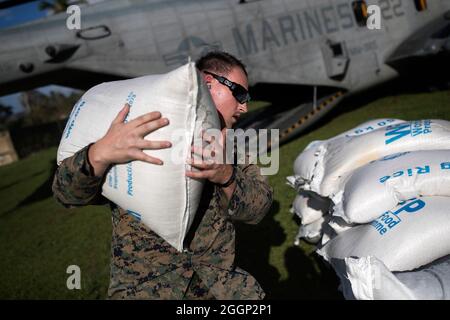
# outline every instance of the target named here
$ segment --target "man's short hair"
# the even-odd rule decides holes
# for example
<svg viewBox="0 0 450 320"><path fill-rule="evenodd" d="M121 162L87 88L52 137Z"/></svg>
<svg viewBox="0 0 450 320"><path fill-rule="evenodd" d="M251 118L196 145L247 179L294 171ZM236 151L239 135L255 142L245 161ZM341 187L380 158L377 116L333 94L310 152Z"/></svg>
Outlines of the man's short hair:
<svg viewBox="0 0 450 320"><path fill-rule="evenodd" d="M211 51L204 55L196 61L196 66L201 72L206 70L217 73L221 73L226 75L230 72L233 67L237 67L241 68L244 72L246 76L248 76L245 65L237 58L230 54L226 52L220 51Z"/></svg>

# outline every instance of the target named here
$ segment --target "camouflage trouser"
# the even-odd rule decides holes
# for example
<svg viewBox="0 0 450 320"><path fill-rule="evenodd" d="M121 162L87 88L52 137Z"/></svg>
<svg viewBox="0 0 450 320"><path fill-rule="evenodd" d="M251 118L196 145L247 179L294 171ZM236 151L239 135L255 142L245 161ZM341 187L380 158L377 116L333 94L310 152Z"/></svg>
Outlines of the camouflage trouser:
<svg viewBox="0 0 450 320"><path fill-rule="evenodd" d="M191 271L183 273L183 277L174 277L174 273L166 273L150 281L144 281L137 285L129 284L121 284L114 282L113 287L108 290L109 299L140 299L155 300L159 299L170 300L178 300L182 299L191 300L210 300L217 299L250 300L256 300L263 299L265 294L257 281L251 276L241 269L237 268L232 272L228 271L223 273L219 278L212 278L210 284L205 284L195 271Z"/></svg>
<svg viewBox="0 0 450 320"><path fill-rule="evenodd" d="M214 300L215 298L210 292L209 290L204 284L198 276L196 272L194 272L190 283L188 289L187 289L183 299L190 300Z"/></svg>
<svg viewBox="0 0 450 320"><path fill-rule="evenodd" d="M108 293L109 299L139 299L158 300L162 299L169 300L176 300L180 299L193 300L211 300L216 298L210 293L210 291L204 284L194 271L187 287L171 281L172 280L170 276L164 275L154 281L137 286L129 285L120 285L109 289Z"/></svg>

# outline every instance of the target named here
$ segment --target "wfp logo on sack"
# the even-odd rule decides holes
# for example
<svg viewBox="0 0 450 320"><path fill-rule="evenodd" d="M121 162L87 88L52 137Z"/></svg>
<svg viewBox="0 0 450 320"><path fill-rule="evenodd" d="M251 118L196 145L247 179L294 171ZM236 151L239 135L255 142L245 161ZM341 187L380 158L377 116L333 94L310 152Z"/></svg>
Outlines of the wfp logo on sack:
<svg viewBox="0 0 450 320"><path fill-rule="evenodd" d="M415 213L421 210L425 207L425 202L420 199L412 199L410 200L401 202L399 205L401 206L399 209L393 212L392 211L388 211L384 213L377 219L371 222L370 225L374 227L378 233L382 236L386 234L396 226L402 222L399 216L399 214L403 212L410 213Z"/></svg>
<svg viewBox="0 0 450 320"><path fill-rule="evenodd" d="M416 137L416 136L428 134L432 132L431 127L431 120L419 120L417 121L413 121L409 123L402 123L387 127L385 135L387 139L386 138L385 144L387 145L399 140L407 136Z"/></svg>

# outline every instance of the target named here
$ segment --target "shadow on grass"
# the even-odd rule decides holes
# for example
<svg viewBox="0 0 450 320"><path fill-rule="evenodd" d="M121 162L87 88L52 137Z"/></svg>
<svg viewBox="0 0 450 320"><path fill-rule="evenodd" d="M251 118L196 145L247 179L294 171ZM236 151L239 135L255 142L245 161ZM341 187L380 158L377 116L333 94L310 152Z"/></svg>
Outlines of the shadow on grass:
<svg viewBox="0 0 450 320"><path fill-rule="evenodd" d="M52 197L52 186L54 174L56 172L57 166L56 162L52 159L52 161L50 161L49 168L49 172L50 172L49 176L45 182L40 186L31 194L26 198L18 204L18 207L29 205L29 204L43 200L49 197Z"/></svg>
<svg viewBox="0 0 450 320"><path fill-rule="evenodd" d="M274 201L271 210L261 222L256 226L241 224L236 224L237 237L236 242L236 264L254 276L265 290L268 299L341 299L341 294L337 291L338 281L333 270L324 263L321 258L314 254L307 256L300 247L288 247L284 257L284 263L289 274L287 279L280 281L280 274L276 268L269 264L270 252L272 247L282 245L286 240L286 235L280 223L273 218L281 210L279 201Z"/></svg>
<svg viewBox="0 0 450 320"><path fill-rule="evenodd" d="M283 244L286 239L286 235L280 223L274 220L275 214L279 211L280 205L278 201L274 201L270 210L260 223L256 225L249 225L240 223L236 225L236 265L244 269L254 276L266 292L267 296L277 284L280 274L276 268L269 264L269 258L271 247Z"/></svg>
<svg viewBox="0 0 450 320"><path fill-rule="evenodd" d="M272 298L277 299L343 299L342 294L338 291L339 281L332 268L324 262L322 258L313 253L307 256L302 249L293 245L287 249L285 255L285 265L288 272L288 278L278 283L274 289Z"/></svg>
<svg viewBox="0 0 450 320"><path fill-rule="evenodd" d="M1 187L0 188L0 192L1 192L10 188L17 184L21 183L36 177L46 172L46 170L42 170L40 171L35 173L29 176L23 177L13 182L8 184Z"/></svg>
<svg viewBox="0 0 450 320"><path fill-rule="evenodd" d="M55 171L56 173L57 165L53 158L49 163L48 169L41 171L38 173L24 179L21 179L10 185L7 187L10 187L15 184L39 175L45 172L49 172L48 178L37 188L29 195L24 199L17 204L14 208L4 213L6 215L12 213L21 207L29 205L33 203L41 201L53 196L52 187L53 179Z"/></svg>

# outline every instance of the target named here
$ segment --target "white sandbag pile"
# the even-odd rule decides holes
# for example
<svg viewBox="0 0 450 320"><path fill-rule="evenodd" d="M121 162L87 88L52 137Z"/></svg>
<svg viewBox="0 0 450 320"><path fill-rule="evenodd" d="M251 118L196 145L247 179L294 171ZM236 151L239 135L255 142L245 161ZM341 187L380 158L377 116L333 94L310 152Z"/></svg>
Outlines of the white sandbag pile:
<svg viewBox="0 0 450 320"><path fill-rule="evenodd" d="M324 198L312 192L308 191L300 190L297 195L292 205L291 212L297 215L301 220L301 225L295 240L295 244L298 245L301 238L310 243L315 244L322 238L322 226L329 221L323 217L328 214L331 202L328 198Z"/></svg>
<svg viewBox="0 0 450 320"><path fill-rule="evenodd" d="M151 111L160 111L163 116L169 119L170 125L149 134L146 138L154 140L167 140L172 142L173 147L169 149L151 151L151 155L159 158L165 162L162 167L136 160L126 164L115 165L111 168L102 187L102 194L140 220L178 250L182 250L184 238L192 222L199 203L203 186L203 182L185 177L185 162L196 132L200 133L202 129L221 128L217 112L208 90L193 63L189 63L167 74L146 76L128 80L104 83L94 87L84 94L72 111L58 149L57 160L58 165L66 158L71 156L82 148L104 136L113 120L126 102L131 106L126 122Z"/></svg>
<svg viewBox="0 0 450 320"><path fill-rule="evenodd" d="M360 258L345 258L344 272L340 273L341 281L346 299L371 300L450 300L450 256L446 256L416 270L405 272L392 272L386 267L382 261L372 256Z"/></svg>
<svg viewBox="0 0 450 320"><path fill-rule="evenodd" d="M298 189L311 190L317 193L318 190L313 190L310 186L311 182L317 180L314 176L323 166L324 155L329 147L335 145L339 148L356 137L362 136L386 127L397 124L404 123L404 120L394 119L375 119L362 124L341 134L327 140L319 141L321 140L313 141L306 147L304 151L299 154L294 163L294 176L290 177L290 184L295 185Z"/></svg>
<svg viewBox="0 0 450 320"><path fill-rule="evenodd" d="M331 198L329 216L322 214L322 237L318 253L332 265L341 280L341 287L346 298L367 299L449 299L450 281L450 263L448 259L450 252L450 122L439 120L422 120L406 122L392 119L393 125L381 126L358 135L345 133L326 141L313 142L298 156L294 165L294 176L288 178L288 183L299 192L312 192L316 197Z"/></svg>
<svg viewBox="0 0 450 320"><path fill-rule="evenodd" d="M354 170L374 160L396 153L411 151L450 149L450 122L441 120L419 120L399 123L368 132L357 136L342 136L319 145L314 155L314 163L311 168L303 168L295 173L297 185L303 189L313 191L324 197L332 196L337 193L343 180Z"/></svg>
<svg viewBox="0 0 450 320"><path fill-rule="evenodd" d="M388 126L404 122L403 120L395 119L376 119L364 123L356 127L328 140L311 142L305 149L296 159L294 165L294 176L287 177L287 184L294 188L298 193L292 205L291 212L296 214L301 220L301 225L295 241L297 245L302 237L308 242L313 243L317 243L323 234L322 229L325 220L320 218L328 214L330 208L331 202L328 197L324 197L310 190L304 190L305 184L303 183L307 177L311 180L313 176L318 157L323 146L341 138L346 139L366 134L378 129Z"/></svg>
<svg viewBox="0 0 450 320"><path fill-rule="evenodd" d="M292 213L294 213L300 218L303 225L306 225L318 220L326 214L328 213L330 206L331 202L328 198L324 198L312 192L300 190L294 200L292 207Z"/></svg>
<svg viewBox="0 0 450 320"><path fill-rule="evenodd" d="M347 223L369 223L378 217L380 213L389 210L402 201L421 196L450 196L450 150L435 150L433 151L417 151L400 153L381 158L354 171L346 182L344 186L332 199L334 204L333 215L342 217Z"/></svg>
<svg viewBox="0 0 450 320"><path fill-rule="evenodd" d="M300 244L300 239L304 239L307 242L311 244L316 244L322 239L324 226L328 223L328 216L322 217L308 224L302 224L299 228L297 235L294 242L295 246Z"/></svg>
<svg viewBox="0 0 450 320"><path fill-rule="evenodd" d="M432 262L437 259L450 254L450 197L423 197L404 202L392 210L381 213L380 217L368 224L360 225L343 232L328 242L324 247L319 249L318 253L328 261L335 259L343 259L347 257L361 257L374 256L379 259L392 271L403 271L412 270Z"/></svg>

